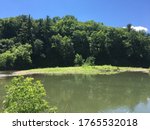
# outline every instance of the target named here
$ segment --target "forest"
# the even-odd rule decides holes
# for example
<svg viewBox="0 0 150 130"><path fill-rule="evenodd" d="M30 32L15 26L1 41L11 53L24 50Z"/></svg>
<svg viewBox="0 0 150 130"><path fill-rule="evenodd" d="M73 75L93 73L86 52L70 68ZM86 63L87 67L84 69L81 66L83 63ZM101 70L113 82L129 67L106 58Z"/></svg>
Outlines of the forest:
<svg viewBox="0 0 150 130"><path fill-rule="evenodd" d="M23 70L33 68L56 67L63 67L81 65L85 63L89 63L91 65L109 65L120 66L143 67L150 67L150 34L143 31L136 31L132 28L132 24L127 24L126 28L117 27L113 27L107 26L102 23L93 21L92 20L84 22L79 21L73 16L69 15L62 17L55 17L51 18L48 16L45 18L34 19L29 15L21 15L16 17L4 18L0 18L0 70Z"/></svg>

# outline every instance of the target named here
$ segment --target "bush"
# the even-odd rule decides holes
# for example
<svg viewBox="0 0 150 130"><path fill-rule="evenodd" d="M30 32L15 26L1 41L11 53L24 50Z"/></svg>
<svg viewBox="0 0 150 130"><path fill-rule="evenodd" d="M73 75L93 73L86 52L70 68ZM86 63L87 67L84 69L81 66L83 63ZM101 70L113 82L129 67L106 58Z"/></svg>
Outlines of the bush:
<svg viewBox="0 0 150 130"><path fill-rule="evenodd" d="M84 58L83 60L82 55L77 54L75 55L74 64L78 66L82 66L84 62Z"/></svg>
<svg viewBox="0 0 150 130"><path fill-rule="evenodd" d="M95 58L93 57L88 57L85 62L84 65L91 66L95 65Z"/></svg>
<svg viewBox="0 0 150 130"><path fill-rule="evenodd" d="M17 113L30 113L47 112L54 112L55 110L55 108L50 108L47 101L44 99L46 95L46 93L42 83L40 81L36 81L32 78L29 77L25 78L22 76L18 77L16 77L12 79L11 83L7 86L6 87L6 94L5 98L3 102L3 106L4 112Z"/></svg>

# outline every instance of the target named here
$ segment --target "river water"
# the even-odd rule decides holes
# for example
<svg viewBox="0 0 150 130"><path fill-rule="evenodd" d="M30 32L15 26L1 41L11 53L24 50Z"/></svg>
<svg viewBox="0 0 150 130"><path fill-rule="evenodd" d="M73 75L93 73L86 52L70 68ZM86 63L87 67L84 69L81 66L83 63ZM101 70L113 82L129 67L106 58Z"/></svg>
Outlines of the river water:
<svg viewBox="0 0 150 130"><path fill-rule="evenodd" d="M125 112L134 113L138 112L143 113L150 113L150 77L148 74L136 72L128 72L112 75L66 75L60 76L42 75L44 74L38 75L31 75L36 79L41 80L45 87L47 95L47 99L50 104L58 107L58 112L103 112L116 113ZM4 94L5 96L4 86L9 83L12 77L6 77L6 75L1 73L0 84L0 109L2 106L2 102Z"/></svg>

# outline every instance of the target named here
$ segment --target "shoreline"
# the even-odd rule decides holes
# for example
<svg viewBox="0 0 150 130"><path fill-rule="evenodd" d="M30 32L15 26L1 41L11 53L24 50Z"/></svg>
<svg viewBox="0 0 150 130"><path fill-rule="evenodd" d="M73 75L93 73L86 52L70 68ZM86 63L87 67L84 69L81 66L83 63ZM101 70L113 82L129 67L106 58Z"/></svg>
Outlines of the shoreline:
<svg viewBox="0 0 150 130"><path fill-rule="evenodd" d="M104 66L89 66L73 67L63 67L47 68L41 68L26 70L16 71L11 74L13 76L25 75L40 74L59 75L76 74L91 75L107 75L116 74L124 72L138 72L150 74L150 72L149 68L144 68L128 67L119 67L107 65L102 65Z"/></svg>

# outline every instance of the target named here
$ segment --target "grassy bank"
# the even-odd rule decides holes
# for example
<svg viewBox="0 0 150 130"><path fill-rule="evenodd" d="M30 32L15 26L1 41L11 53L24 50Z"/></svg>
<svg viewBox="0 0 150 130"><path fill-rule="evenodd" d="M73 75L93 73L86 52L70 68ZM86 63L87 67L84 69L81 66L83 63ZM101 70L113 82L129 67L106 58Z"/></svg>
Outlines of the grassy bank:
<svg viewBox="0 0 150 130"><path fill-rule="evenodd" d="M48 74L55 75L72 74L86 74L95 75L99 74L103 75L103 74L107 75L119 73L124 72L138 72L149 73L149 69L141 68L125 67L118 67L105 65L103 66L89 66L73 67L64 67L48 68L43 68L27 70L14 72L13 74L16 75L20 75L37 74Z"/></svg>

